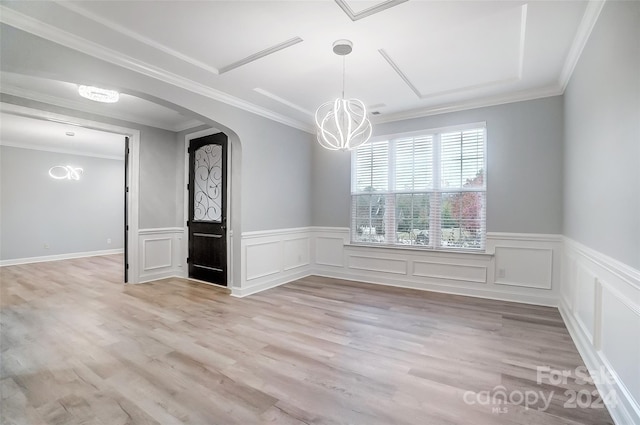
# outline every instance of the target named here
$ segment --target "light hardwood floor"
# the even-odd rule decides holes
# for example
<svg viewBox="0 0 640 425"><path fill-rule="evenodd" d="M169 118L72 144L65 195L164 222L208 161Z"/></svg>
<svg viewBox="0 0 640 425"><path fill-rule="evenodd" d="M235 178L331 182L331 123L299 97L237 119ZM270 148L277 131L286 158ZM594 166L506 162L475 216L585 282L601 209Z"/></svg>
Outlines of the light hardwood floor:
<svg viewBox="0 0 640 425"><path fill-rule="evenodd" d="M573 371L583 363L556 309L311 277L242 299L231 298L223 289L179 279L168 279L148 284L125 286L119 283L123 267L118 255L1 268L1 424L74 424L97 425L142 424L306 424L559 425L596 425L613 424L605 408L564 408L572 391L594 391L594 386L578 384L574 376L558 386L536 383L536 367L545 366L562 371ZM546 411L540 401L527 409L517 394L541 394L552 399ZM481 395L494 395L502 388L513 403L487 405Z"/></svg>

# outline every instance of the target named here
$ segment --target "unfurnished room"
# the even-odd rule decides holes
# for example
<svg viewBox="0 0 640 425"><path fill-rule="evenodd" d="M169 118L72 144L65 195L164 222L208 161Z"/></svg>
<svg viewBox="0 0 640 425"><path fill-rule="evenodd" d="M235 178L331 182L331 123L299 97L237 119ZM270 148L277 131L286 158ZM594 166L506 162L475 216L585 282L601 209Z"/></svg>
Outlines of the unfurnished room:
<svg viewBox="0 0 640 425"><path fill-rule="evenodd" d="M445 0L67 1L0 1L0 423L8 425L233 425L269 424L298 425L640 425L640 0L474 1Z"/></svg>

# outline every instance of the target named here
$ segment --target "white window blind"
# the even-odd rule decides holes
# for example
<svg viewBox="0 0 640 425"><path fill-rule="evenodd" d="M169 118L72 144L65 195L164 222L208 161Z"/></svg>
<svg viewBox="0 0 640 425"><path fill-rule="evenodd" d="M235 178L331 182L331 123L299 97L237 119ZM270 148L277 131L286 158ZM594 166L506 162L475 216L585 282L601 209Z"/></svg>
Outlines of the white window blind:
<svg viewBox="0 0 640 425"><path fill-rule="evenodd" d="M465 128L428 132L416 136L391 138L387 140L377 140L356 150L352 158L352 241L358 243L413 245L437 249L447 248L484 249L486 236L485 129L482 124Z"/></svg>

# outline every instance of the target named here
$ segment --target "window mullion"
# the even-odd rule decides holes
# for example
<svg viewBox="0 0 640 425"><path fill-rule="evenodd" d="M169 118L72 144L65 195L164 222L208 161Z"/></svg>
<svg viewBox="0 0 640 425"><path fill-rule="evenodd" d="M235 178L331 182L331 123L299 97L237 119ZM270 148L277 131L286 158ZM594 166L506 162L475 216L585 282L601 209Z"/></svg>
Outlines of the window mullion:
<svg viewBox="0 0 640 425"><path fill-rule="evenodd" d="M388 185L387 190L388 190L385 201L385 237L386 243L395 244L397 239L396 236L396 202L394 193L396 184L396 144L395 140L390 140L388 147Z"/></svg>
<svg viewBox="0 0 640 425"><path fill-rule="evenodd" d="M433 156L432 161L433 183L433 190L430 197L430 246L437 249L440 245L441 237L441 198L440 188L441 184L441 168L440 164L441 156L441 144L440 133L433 135Z"/></svg>

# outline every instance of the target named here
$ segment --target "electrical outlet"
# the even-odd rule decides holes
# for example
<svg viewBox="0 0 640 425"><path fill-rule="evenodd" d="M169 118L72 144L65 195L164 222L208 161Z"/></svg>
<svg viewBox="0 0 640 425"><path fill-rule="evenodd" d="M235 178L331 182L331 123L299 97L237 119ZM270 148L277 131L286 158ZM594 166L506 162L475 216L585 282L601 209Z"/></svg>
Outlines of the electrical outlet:
<svg viewBox="0 0 640 425"><path fill-rule="evenodd" d="M498 271L498 277L501 278L505 278L506 276L506 270L504 268L500 268Z"/></svg>
<svg viewBox="0 0 640 425"><path fill-rule="evenodd" d="M50 247L51 246L47 243L44 243L43 248L45 249L49 249Z"/></svg>
<svg viewBox="0 0 640 425"><path fill-rule="evenodd" d="M111 244L112 242L111 238L107 238L107 244Z"/></svg>

